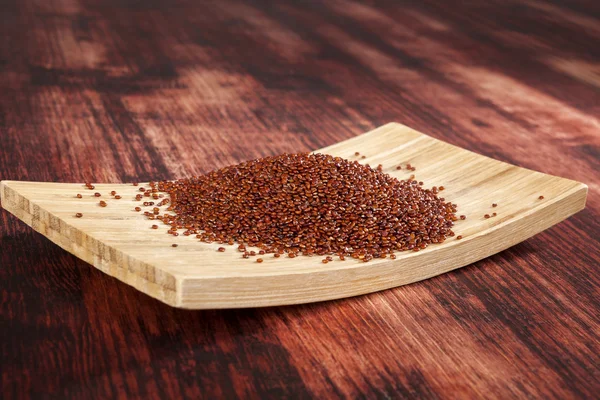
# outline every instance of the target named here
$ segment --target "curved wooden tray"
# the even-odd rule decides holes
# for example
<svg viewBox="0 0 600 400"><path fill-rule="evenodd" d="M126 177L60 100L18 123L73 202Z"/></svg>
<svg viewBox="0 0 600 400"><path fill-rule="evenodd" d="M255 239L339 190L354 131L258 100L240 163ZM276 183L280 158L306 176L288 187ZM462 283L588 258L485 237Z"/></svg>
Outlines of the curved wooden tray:
<svg viewBox="0 0 600 400"><path fill-rule="evenodd" d="M193 309L250 307L304 303L355 296L415 282L459 268L510 247L559 222L585 207L587 186L581 183L513 166L452 146L399 124L391 123L367 133L317 151L356 160L355 150L367 156L363 161L372 165L383 164L385 172L404 180L414 173L427 187L444 185L442 196L458 205L458 214L466 214L467 220L457 222L454 230L463 240L451 238L442 244L432 245L423 251L397 253L397 260L379 259L367 263L351 260L321 263L321 257L274 258L268 254L260 265L253 259L243 259L235 247L229 245L225 253L216 252L221 245L201 243L193 237L174 237L165 233L167 227L161 223L159 231L150 229L153 222L133 210L137 188L130 184L95 184L95 191L86 190L82 184L75 184L2 181L0 189L3 207L66 250L108 274L172 306ZM94 192L100 192L108 207L99 207ZM116 201L108 195L112 189L124 197ZM406 162L416 167L416 172L406 171ZM496 217L485 219L484 214L498 213ZM84 194L83 200L75 198L76 193ZM74 218L77 212L84 213L83 218ZM395 170L398 164L404 165L402 171Z"/></svg>

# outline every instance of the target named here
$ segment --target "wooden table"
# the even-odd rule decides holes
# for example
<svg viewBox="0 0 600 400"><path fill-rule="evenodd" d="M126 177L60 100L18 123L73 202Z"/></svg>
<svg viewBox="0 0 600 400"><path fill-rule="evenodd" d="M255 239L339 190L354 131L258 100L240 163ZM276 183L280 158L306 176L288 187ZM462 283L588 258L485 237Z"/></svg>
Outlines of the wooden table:
<svg viewBox="0 0 600 400"><path fill-rule="evenodd" d="M261 156L311 150L345 139L395 120L459 146L514 164L588 183L590 191L587 209L557 226L509 250L465 268L420 283L357 298L293 307L220 311L187 311L170 308L107 276L55 246L4 211L0 211L0 372L4 397L107 398L306 398L482 398L591 398L600 394L600 176L600 2L588 0L458 2L418 1L394 4L384 1L289 2L113 0L13 1L0 5L0 178L13 180L122 182L177 178Z"/></svg>

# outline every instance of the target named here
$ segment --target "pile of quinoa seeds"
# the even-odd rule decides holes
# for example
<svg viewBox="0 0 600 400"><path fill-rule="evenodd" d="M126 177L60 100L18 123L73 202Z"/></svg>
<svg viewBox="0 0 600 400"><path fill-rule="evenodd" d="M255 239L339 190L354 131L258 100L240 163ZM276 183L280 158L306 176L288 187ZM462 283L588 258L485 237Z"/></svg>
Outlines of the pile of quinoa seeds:
<svg viewBox="0 0 600 400"><path fill-rule="evenodd" d="M382 167L372 168L357 162L322 154L298 153L262 158L223 168L204 175L173 181L150 182L150 189L141 187L137 198L146 209L145 214L149 219L158 220L170 226L168 233L172 235L193 235L202 242L235 245L243 258L272 253L274 257L319 256L325 256L323 262L352 257L366 262L375 258L395 257L394 252L409 250L418 251L433 243L440 243L454 234L451 229L456 219L456 205L439 198L437 188L425 189L412 177L407 180L399 180L382 172Z"/></svg>

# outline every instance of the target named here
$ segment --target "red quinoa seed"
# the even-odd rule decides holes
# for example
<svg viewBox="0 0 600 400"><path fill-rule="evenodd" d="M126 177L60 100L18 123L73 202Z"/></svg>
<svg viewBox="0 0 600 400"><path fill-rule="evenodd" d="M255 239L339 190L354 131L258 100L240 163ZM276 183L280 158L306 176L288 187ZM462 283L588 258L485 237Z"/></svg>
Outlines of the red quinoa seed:
<svg viewBox="0 0 600 400"><path fill-rule="evenodd" d="M256 251L246 251L246 246L258 248L260 256L272 252L277 259L285 252L290 259L299 255L320 256L327 262L333 261L333 254L343 260L347 255L367 262L375 258L396 258L393 252L410 250L418 251L433 243L440 243L454 235L451 228L456 220L456 205L436 196L436 192L445 188L425 189L422 181L416 182L413 175L407 180L400 180L383 173L381 164L376 168L329 155L301 153L297 154L286 154L254 160L223 168L204 175L173 181L150 182L149 189L139 188L145 197L167 195L152 211L143 213L150 219L158 218L171 227L168 232L177 237L177 229L183 229L187 235L194 233L201 242L238 244L244 258L256 255ZM152 206L154 202L144 201L143 206ZM161 211L158 207L168 203L168 208ZM143 195L137 194L136 200L141 201ZM409 163L406 169L415 170Z"/></svg>

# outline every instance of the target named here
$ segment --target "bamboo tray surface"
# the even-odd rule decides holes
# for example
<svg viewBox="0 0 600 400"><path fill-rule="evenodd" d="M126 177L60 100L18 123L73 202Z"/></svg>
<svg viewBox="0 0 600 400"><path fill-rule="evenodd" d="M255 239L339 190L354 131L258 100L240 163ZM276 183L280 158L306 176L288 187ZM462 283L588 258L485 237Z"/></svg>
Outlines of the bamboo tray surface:
<svg viewBox="0 0 600 400"><path fill-rule="evenodd" d="M382 164L384 172L403 180L412 174L427 187L444 186L445 190L437 195L458 205L457 215L467 215L467 220L457 220L453 231L464 239L450 238L441 244L434 244L419 252L397 252L397 259L376 259L366 263L348 258L323 264L320 257L275 258L269 254L262 256L264 263L255 263L256 258L243 259L235 246L201 243L192 235L174 237L165 233L169 226L148 219L132 208L141 204L133 199L140 188L129 184L94 184L95 190L87 190L83 184L2 181L0 190L3 207L66 250L106 273L172 306L195 309L267 306L303 303L354 296L399 286L435 276L469 264L512 246L561 221L585 207L587 186L581 183L529 170L488 158L448 144L396 123L390 123L375 130L316 151L375 165ZM123 197L118 201L108 194L113 190ZM407 162L417 168L413 173L405 168ZM487 219L483 216L494 212L498 216ZM98 205L99 200L107 201L108 207ZM224 253L216 251L221 245L227 249ZM149 228L156 223L160 226L157 231ZM358 150L366 159L353 155ZM83 194L82 200L75 197L77 193ZM79 212L83 214L82 219L74 216ZM93 197L99 191L103 197Z"/></svg>

